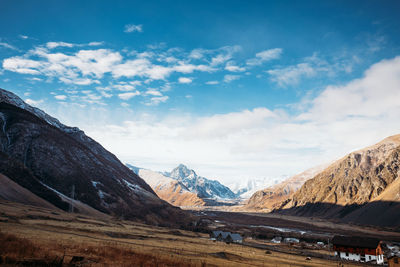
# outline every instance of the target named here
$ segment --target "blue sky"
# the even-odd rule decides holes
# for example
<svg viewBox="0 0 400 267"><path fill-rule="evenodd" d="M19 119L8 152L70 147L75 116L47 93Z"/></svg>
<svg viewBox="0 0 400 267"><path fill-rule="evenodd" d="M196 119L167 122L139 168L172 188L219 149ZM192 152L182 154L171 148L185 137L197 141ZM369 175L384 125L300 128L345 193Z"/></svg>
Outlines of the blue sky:
<svg viewBox="0 0 400 267"><path fill-rule="evenodd" d="M400 109L393 99L398 93L398 64L400 52L400 3L395 1L128 1L3 1L0 7L0 87L16 93L29 103L42 109L69 125L78 126L126 162L158 170L166 170L182 162L196 169L201 174L229 183L247 178L275 177L293 174L318 164L332 160L352 150L371 144L388 135L400 132L398 119L394 119Z"/></svg>

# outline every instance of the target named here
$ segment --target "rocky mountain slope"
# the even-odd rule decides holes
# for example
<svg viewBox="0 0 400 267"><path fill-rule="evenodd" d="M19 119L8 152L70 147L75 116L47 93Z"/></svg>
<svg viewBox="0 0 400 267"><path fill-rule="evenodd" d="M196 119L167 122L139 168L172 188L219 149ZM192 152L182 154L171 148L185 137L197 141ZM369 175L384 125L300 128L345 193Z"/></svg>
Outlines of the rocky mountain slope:
<svg viewBox="0 0 400 267"><path fill-rule="evenodd" d="M204 177L198 176L195 171L188 168L185 165L181 164L169 172L164 173L165 175L174 179L180 182L190 191L197 194L200 198L217 199L233 199L237 196L227 187L223 185L219 182L215 180L210 180Z"/></svg>
<svg viewBox="0 0 400 267"><path fill-rule="evenodd" d="M363 223L372 223L382 225L391 225L391 222L400 222L400 212L386 209L392 206L398 206L399 202L400 186L398 178L400 174L400 135L395 135L387 138L380 142L372 146L353 152L332 164L312 179L308 180L293 196L292 198L282 204L278 212L300 215L317 216L322 216ZM382 219L387 217L390 221Z"/></svg>
<svg viewBox="0 0 400 267"><path fill-rule="evenodd" d="M247 203L243 208L245 210L259 210L270 211L270 210L278 207L284 201L292 197L295 192L308 180L312 178L326 167L326 165L322 165L309 169L299 174L293 176L287 179L282 182L275 185L259 191L255 192L249 199Z"/></svg>
<svg viewBox="0 0 400 267"><path fill-rule="evenodd" d="M28 190L59 208L66 210L69 206L64 197L70 195L72 186L75 186L75 199L101 212L127 219L137 219L156 224L175 224L179 219L182 223L187 217L186 213L158 198L150 186L123 164L111 153L76 127L67 127L42 111L27 104L14 94L0 88L0 172Z"/></svg>
<svg viewBox="0 0 400 267"><path fill-rule="evenodd" d="M126 165L149 184L159 197L164 200L175 206L183 207L204 206L205 202L194 193L189 191L182 183L176 180L166 176L159 172L154 171L140 168L128 164Z"/></svg>

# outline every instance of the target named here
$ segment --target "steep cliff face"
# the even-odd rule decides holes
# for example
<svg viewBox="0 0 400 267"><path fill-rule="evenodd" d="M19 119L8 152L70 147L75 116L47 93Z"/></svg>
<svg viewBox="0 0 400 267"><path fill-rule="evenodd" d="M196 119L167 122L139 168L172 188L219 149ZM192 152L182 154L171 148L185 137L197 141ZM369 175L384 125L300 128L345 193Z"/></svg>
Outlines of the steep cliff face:
<svg viewBox="0 0 400 267"><path fill-rule="evenodd" d="M367 223L377 221L376 215L382 218L383 214L388 211L383 208L386 204L390 206L394 205L398 205L400 190L399 184L400 166L400 135L395 135L387 138L373 146L354 152L337 161L308 181L294 194L292 198L282 203L278 212L283 212L287 211L293 214L302 215L317 215L333 217L339 217L345 220L361 222ZM392 221L400 220L400 212L384 215L392 218ZM384 224L379 218L380 224Z"/></svg>
<svg viewBox="0 0 400 267"><path fill-rule="evenodd" d="M25 178L21 176L17 179L5 164L0 169L11 179L19 183L30 184L34 178L37 191L45 190L53 195L70 195L72 186L75 186L75 198L80 201L102 212L129 219L138 219L156 223L165 223L172 222L177 214L182 214L181 218L185 217L182 211L171 206L157 197L151 187L124 165L112 154L77 128L66 126L42 111L28 105L12 93L4 90L0 90L0 150L6 158L30 173L32 175ZM38 195L56 206L65 209L65 205L58 201L52 202L56 197L48 198ZM21 185L30 190L29 186Z"/></svg>
<svg viewBox="0 0 400 267"><path fill-rule="evenodd" d="M189 191L184 184L180 182L155 171L135 167L128 164L126 165L131 169L149 184L156 193L160 198L175 206L182 207L193 207L204 206L205 202L194 193Z"/></svg>
<svg viewBox="0 0 400 267"><path fill-rule="evenodd" d="M298 189L308 180L312 178L317 174L323 170L327 165L321 165L316 167L309 169L299 174L293 176L282 182L278 184L256 192L252 195L246 204L243 208L245 210L262 210L267 211L271 210L280 206L281 202L291 198Z"/></svg>

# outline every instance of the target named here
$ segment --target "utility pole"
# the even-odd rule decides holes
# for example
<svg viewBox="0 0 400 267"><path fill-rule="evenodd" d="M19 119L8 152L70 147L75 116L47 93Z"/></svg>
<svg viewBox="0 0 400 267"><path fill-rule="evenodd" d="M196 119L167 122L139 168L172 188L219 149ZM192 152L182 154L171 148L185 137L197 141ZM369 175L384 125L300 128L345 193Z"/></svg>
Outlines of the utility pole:
<svg viewBox="0 0 400 267"><path fill-rule="evenodd" d="M73 213L74 209L73 205L73 201L75 196L75 186L73 183L71 193L71 198L72 200L70 202L69 212L72 213Z"/></svg>

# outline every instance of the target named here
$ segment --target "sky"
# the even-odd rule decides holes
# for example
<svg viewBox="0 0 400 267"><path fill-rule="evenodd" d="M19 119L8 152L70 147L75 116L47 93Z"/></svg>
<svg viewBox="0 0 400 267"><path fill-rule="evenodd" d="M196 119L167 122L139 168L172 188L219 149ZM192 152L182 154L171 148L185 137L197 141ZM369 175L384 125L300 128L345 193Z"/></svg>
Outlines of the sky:
<svg viewBox="0 0 400 267"><path fill-rule="evenodd" d="M195 170L200 175L229 184L240 183L248 179L271 179L292 175L314 166L330 162L350 152L375 143L388 136L400 133L400 1L137 1L18 1L0 0L0 87L13 92L30 104L44 110L65 124L78 127L113 153L123 162L149 169L167 171L182 163Z"/></svg>

